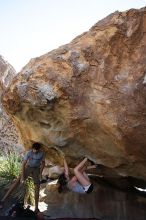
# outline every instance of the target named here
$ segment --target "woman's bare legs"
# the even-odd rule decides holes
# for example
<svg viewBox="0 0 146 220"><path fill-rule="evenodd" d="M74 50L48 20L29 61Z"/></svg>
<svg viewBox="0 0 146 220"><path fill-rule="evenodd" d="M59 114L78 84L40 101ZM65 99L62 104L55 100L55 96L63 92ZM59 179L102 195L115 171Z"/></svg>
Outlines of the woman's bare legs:
<svg viewBox="0 0 146 220"><path fill-rule="evenodd" d="M90 180L86 172L84 170L83 174L86 179L90 182Z"/></svg>
<svg viewBox="0 0 146 220"><path fill-rule="evenodd" d="M82 186L86 186L90 184L91 183L87 175L84 170L85 164L86 163L88 159L86 158L84 158L74 169L74 173L77 179L81 184Z"/></svg>
<svg viewBox="0 0 146 220"><path fill-rule="evenodd" d="M73 169L76 169L81 170L85 165L85 164L88 160L89 159L85 158Z"/></svg>

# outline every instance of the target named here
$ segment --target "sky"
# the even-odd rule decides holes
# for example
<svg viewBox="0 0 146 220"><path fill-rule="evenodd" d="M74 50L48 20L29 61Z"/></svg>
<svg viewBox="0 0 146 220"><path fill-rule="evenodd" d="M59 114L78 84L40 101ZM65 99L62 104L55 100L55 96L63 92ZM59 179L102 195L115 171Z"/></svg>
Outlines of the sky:
<svg viewBox="0 0 146 220"><path fill-rule="evenodd" d="M138 9L146 6L146 0L0 0L0 53L15 69L18 72L28 63L31 58L37 57L42 55L60 46L68 43L77 36L84 32L89 30L94 24L111 13L115 12L116 10L120 11L124 11L129 9L134 8Z"/></svg>

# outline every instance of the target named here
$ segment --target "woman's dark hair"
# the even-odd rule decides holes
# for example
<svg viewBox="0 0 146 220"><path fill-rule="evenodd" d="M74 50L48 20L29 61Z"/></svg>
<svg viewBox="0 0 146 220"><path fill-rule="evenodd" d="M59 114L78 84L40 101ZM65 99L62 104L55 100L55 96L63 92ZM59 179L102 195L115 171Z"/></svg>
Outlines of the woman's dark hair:
<svg viewBox="0 0 146 220"><path fill-rule="evenodd" d="M67 180L65 174L64 173L60 175L58 179L59 186L58 187L58 192L61 193L64 189L67 183Z"/></svg>
<svg viewBox="0 0 146 220"><path fill-rule="evenodd" d="M42 144L38 142L36 142L32 144L32 149L39 150L42 146Z"/></svg>

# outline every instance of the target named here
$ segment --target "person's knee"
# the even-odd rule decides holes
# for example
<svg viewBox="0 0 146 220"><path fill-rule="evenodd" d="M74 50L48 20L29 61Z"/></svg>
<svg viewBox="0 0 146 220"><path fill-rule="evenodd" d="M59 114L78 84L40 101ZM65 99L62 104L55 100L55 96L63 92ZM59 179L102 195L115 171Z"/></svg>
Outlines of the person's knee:
<svg viewBox="0 0 146 220"><path fill-rule="evenodd" d="M78 168L76 166L74 169L74 174L78 174L79 172Z"/></svg>

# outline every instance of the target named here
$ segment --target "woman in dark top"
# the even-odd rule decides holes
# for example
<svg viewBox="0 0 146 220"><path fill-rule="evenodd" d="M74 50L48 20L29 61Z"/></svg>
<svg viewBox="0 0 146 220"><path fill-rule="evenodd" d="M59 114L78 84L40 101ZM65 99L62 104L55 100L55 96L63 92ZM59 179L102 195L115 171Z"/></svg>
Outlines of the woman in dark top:
<svg viewBox="0 0 146 220"><path fill-rule="evenodd" d="M66 161L64 158L64 173L59 176L58 183L59 183L58 192L61 193L67 185L67 187L68 189L74 192L85 194L86 193L91 193L93 190L93 185L90 180L88 176L85 171L86 167L86 163L88 159L86 158L84 158L74 169L74 175L71 179L69 176L69 169ZM96 167L95 165L93 166L87 167L87 169L91 168L95 168Z"/></svg>

